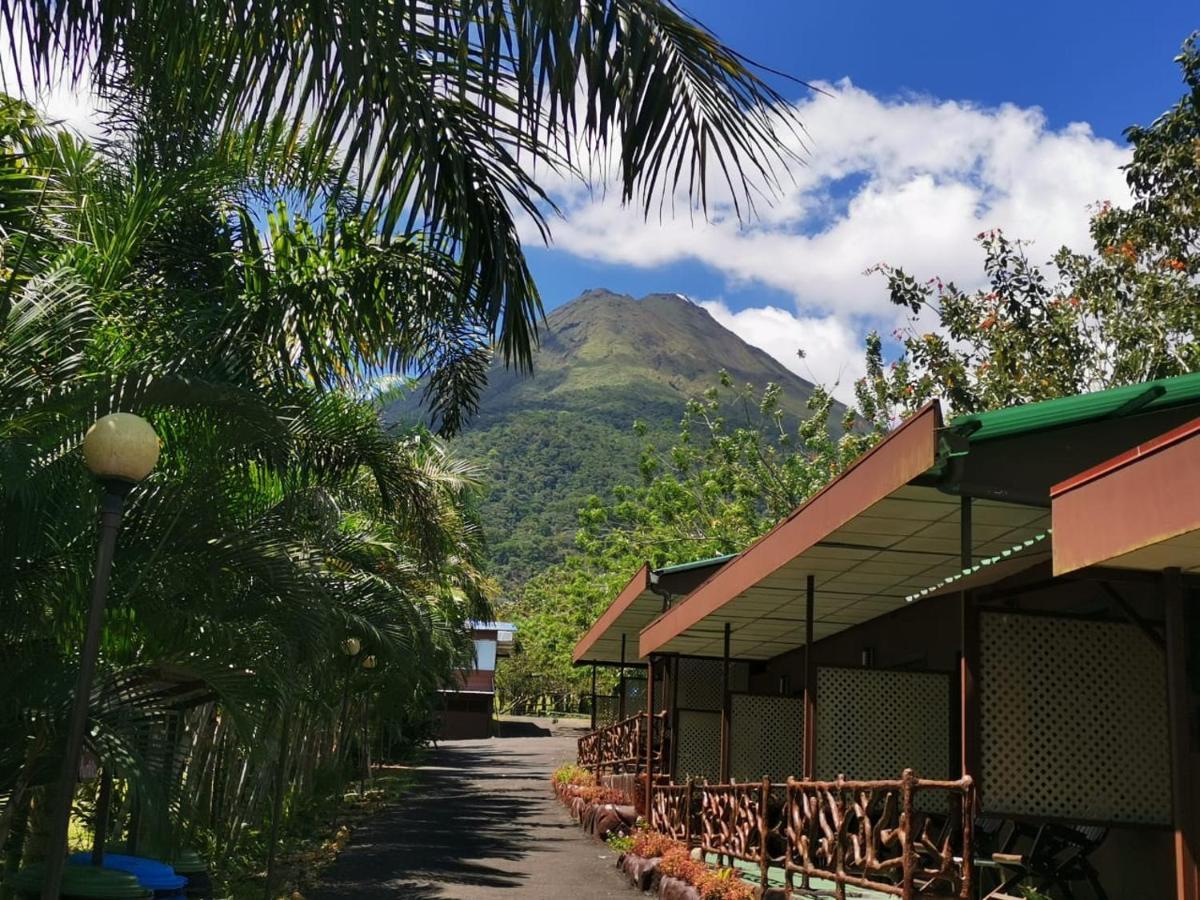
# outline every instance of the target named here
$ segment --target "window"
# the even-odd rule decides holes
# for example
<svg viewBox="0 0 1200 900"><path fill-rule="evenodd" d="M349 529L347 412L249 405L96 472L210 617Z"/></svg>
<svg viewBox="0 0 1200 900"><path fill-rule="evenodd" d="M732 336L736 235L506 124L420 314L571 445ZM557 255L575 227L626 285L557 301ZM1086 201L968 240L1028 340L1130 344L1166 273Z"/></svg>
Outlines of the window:
<svg viewBox="0 0 1200 900"><path fill-rule="evenodd" d="M475 650L476 670L481 671L494 671L496 664L496 641L490 640L474 640Z"/></svg>

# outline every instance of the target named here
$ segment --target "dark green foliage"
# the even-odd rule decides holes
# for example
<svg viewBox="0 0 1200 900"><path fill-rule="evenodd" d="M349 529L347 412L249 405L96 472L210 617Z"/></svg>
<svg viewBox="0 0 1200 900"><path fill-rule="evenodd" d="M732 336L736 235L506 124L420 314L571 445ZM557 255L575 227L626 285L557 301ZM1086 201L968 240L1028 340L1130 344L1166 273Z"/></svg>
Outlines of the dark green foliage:
<svg viewBox="0 0 1200 900"><path fill-rule="evenodd" d="M640 481L639 456L646 442L661 448L671 445L688 402L701 397L713 386L718 359L734 385L752 385L757 393L772 383L782 386L778 401L785 423L793 428L807 412L805 405L814 388L759 349L751 347L716 322L705 310L675 294L653 294L641 300L593 289L550 314L531 378L493 366L478 415L455 441L456 451L482 464L490 488L480 507L495 575L510 593L533 574L561 560L572 545L579 510L593 497L610 500L614 486ZM413 398L398 402L387 414L396 420L413 419L423 414ZM840 428L842 406L834 404L832 422Z"/></svg>

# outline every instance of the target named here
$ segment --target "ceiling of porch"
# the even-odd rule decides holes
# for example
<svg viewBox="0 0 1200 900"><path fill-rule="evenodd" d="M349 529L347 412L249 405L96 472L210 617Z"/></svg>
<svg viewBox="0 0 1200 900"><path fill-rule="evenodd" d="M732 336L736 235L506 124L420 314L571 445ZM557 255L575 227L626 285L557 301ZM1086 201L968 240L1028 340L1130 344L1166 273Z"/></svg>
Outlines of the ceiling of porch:
<svg viewBox="0 0 1200 900"><path fill-rule="evenodd" d="M903 485L720 606L717 610L655 648L654 652L717 656L722 655L724 623L731 624L731 656L742 659L768 659L805 644L806 576L814 576L814 638L818 640L906 605L911 596L961 572L960 549L961 500L932 487ZM972 503L971 526L974 559L994 557L1045 530L1049 523L1048 509L977 499Z"/></svg>

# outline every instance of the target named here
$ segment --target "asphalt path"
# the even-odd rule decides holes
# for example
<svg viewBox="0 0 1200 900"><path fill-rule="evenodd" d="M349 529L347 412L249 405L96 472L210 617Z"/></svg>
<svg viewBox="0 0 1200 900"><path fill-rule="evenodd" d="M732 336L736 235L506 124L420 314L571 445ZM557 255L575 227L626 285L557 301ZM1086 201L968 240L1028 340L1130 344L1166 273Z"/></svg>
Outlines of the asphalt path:
<svg viewBox="0 0 1200 900"><path fill-rule="evenodd" d="M531 719L506 726L516 736L442 743L421 769L419 783L409 798L380 812L356 828L350 842L316 890L307 893L308 900L348 900L352 898L452 898L458 900L501 897L538 899L636 898L617 871L612 851L576 826L550 790L549 776L558 765L573 760L579 728Z"/></svg>

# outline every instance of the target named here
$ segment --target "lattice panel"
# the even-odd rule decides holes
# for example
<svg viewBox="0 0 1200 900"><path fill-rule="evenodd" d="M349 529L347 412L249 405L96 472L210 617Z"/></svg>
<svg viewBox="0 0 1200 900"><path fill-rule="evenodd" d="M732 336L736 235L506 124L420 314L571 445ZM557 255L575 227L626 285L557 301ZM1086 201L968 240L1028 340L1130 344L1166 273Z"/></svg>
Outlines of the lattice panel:
<svg viewBox="0 0 1200 900"><path fill-rule="evenodd" d="M618 703L618 698L610 696L596 696L596 727L598 728L610 725L617 721L619 708Z"/></svg>
<svg viewBox="0 0 1200 900"><path fill-rule="evenodd" d="M950 777L950 679L946 674L935 673L823 667L817 673L815 774L819 780L836 778L839 773L851 779L895 779L907 768L912 768L919 777L932 780Z"/></svg>
<svg viewBox="0 0 1200 900"><path fill-rule="evenodd" d="M646 710L646 679L641 677L634 678L627 676L625 683L625 713L626 717L631 716Z"/></svg>
<svg viewBox="0 0 1200 900"><path fill-rule="evenodd" d="M678 661L678 681L677 706L682 709L711 710L719 711L723 708L722 685L722 661L718 659L706 659L682 657ZM730 691L742 692L748 689L749 667L745 662L730 662Z"/></svg>
<svg viewBox="0 0 1200 900"><path fill-rule="evenodd" d="M980 733L983 803L987 812L1064 818L1074 821L1112 821L1167 825L1171 820L1169 745L1166 677L1163 654L1131 624L983 612L980 624Z"/></svg>
<svg viewBox="0 0 1200 900"><path fill-rule="evenodd" d="M677 713L678 724L675 773L673 781L683 782L690 778L715 782L719 780L720 768L720 736L721 714L713 712L682 710Z"/></svg>
<svg viewBox="0 0 1200 900"><path fill-rule="evenodd" d="M731 697L730 774L735 781L759 781L765 776L774 782L784 782L788 776L803 777L803 723L804 703L802 697L789 697L742 694Z"/></svg>

